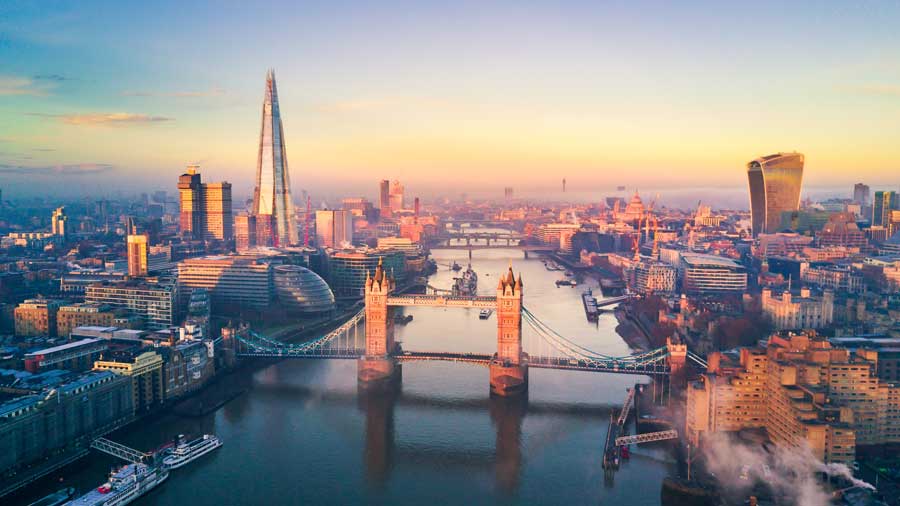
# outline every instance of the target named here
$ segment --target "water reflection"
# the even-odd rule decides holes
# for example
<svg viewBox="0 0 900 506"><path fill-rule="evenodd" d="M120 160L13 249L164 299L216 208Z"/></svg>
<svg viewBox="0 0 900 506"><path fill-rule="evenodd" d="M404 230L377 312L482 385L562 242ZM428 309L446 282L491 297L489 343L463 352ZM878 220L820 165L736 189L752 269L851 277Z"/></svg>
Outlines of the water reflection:
<svg viewBox="0 0 900 506"><path fill-rule="evenodd" d="M495 458L494 471L497 490L504 495L513 495L518 490L522 464L522 425L528 406L527 396L522 396L518 398L491 396L489 403L490 416L496 430Z"/></svg>
<svg viewBox="0 0 900 506"><path fill-rule="evenodd" d="M394 425L394 412L397 399L400 394L400 384L393 388L377 390L359 389L358 404L359 408L365 415L365 437L364 458L366 479L369 485L378 490L383 490L389 478L393 460L395 440Z"/></svg>

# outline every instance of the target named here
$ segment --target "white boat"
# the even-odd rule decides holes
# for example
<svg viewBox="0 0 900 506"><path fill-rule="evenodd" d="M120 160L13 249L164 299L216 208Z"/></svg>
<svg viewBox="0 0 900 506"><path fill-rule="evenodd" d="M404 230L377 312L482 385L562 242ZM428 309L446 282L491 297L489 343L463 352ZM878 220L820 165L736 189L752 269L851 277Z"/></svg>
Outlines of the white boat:
<svg viewBox="0 0 900 506"><path fill-rule="evenodd" d="M489 319L493 311L494 310L490 309L485 308L487 309L482 309L479 314L479 318L482 319Z"/></svg>
<svg viewBox="0 0 900 506"><path fill-rule="evenodd" d="M130 503L164 481L168 477L169 471L164 467L151 466L141 463L127 465L111 473L109 481L96 489L65 504L69 506L121 506Z"/></svg>
<svg viewBox="0 0 900 506"><path fill-rule="evenodd" d="M206 434L201 437L191 441L185 440L183 436L179 436L178 443L168 456L163 459L163 465L169 469L176 469L183 466L200 457L222 446L221 440L215 435Z"/></svg>

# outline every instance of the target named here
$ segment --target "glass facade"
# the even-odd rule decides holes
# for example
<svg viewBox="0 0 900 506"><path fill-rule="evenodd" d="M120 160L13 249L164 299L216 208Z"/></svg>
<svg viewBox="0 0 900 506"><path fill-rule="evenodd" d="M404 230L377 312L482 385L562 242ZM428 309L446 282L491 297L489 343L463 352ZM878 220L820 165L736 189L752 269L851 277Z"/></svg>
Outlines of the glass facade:
<svg viewBox="0 0 900 506"><path fill-rule="evenodd" d="M383 258L383 269L395 278L397 285L403 286L407 278L407 274L405 254L399 251L360 250L333 251L328 257L328 281L337 298L362 298L367 274L374 273L380 258Z"/></svg>
<svg viewBox="0 0 900 506"><path fill-rule="evenodd" d="M891 211L900 209L900 199L897 192L891 191L876 191L873 203L873 214L871 224L874 226L882 226L887 227L890 222Z"/></svg>
<svg viewBox="0 0 900 506"><path fill-rule="evenodd" d="M779 229L782 213L788 211L795 211L799 209L800 195L804 162L804 155L797 153L778 153L753 160L747 164L750 201L752 234L756 236L761 233L776 233Z"/></svg>
<svg viewBox="0 0 900 506"><path fill-rule="evenodd" d="M333 310L335 306L335 297L328 285L322 278L312 271L303 267L294 265L282 265L274 267L274 282L276 294L280 304L288 310L304 313L325 313Z"/></svg>
<svg viewBox="0 0 900 506"><path fill-rule="evenodd" d="M267 75L265 96L263 106L257 173L252 213L259 218L258 225L265 224L257 230L257 241L260 246L287 246L299 243L296 221L291 194L291 185L284 141L283 128L279 109L274 72L270 70Z"/></svg>

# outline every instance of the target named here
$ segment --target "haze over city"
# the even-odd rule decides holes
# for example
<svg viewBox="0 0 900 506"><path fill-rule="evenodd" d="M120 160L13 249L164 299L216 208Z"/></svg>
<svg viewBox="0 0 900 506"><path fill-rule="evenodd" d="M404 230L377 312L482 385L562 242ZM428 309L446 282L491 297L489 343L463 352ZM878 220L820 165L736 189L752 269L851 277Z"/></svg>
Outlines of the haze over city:
<svg viewBox="0 0 900 506"><path fill-rule="evenodd" d="M900 2L459 2L247 2L0 0L0 505L25 506L399 505L900 506L900 19Z"/></svg>
<svg viewBox="0 0 900 506"><path fill-rule="evenodd" d="M629 188L744 188L742 168L753 157L775 150L807 153L806 187L827 190L864 178L874 187L892 183L886 175L900 168L900 66L900 9L895 2L761 2L739 7L722 3L516 2L389 3L269 2L266 9L239 1L216 7L167 1L135 5L118 2L10 2L0 7L0 183L24 195L48 192L85 195L103 181L103 192L134 191L143 185L159 186L189 163L198 163L244 195L252 190L261 97L258 81L270 66L277 71L295 189L321 193L368 189L380 173L400 178L423 195L443 193L450 182L456 191L497 191L513 181L522 192L542 190L565 174L574 190L599 191L626 184ZM24 180L41 182L40 192Z"/></svg>

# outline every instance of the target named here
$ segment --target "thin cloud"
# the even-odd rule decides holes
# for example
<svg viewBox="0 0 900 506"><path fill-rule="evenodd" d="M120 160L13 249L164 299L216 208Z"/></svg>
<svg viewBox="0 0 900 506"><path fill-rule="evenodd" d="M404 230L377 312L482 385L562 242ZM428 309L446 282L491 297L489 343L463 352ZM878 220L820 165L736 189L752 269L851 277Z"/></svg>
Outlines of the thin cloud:
<svg viewBox="0 0 900 506"><path fill-rule="evenodd" d="M37 83L31 78L11 76L0 76L0 96L21 96L25 95L38 96L45 96L48 92L48 87Z"/></svg>
<svg viewBox="0 0 900 506"><path fill-rule="evenodd" d="M120 94L123 96L136 97L168 97L185 98L208 97L222 96L226 94L225 90L216 87L205 90L184 91L166 92L134 91L124 91Z"/></svg>
<svg viewBox="0 0 900 506"><path fill-rule="evenodd" d="M73 78L59 74L39 74L32 77L33 81L48 81L57 82L70 81L74 80Z"/></svg>
<svg viewBox="0 0 900 506"><path fill-rule="evenodd" d="M31 166L0 164L0 174L19 175L49 175L76 176L97 174L109 172L115 169L115 166L110 164L88 163L81 163L79 164L65 164L41 166Z"/></svg>
<svg viewBox="0 0 900 506"><path fill-rule="evenodd" d="M115 113L100 113L66 114L26 113L28 115L32 116L57 119L63 123L70 125L85 126L96 126L100 125L115 126L122 126L157 123L160 122L173 121L174 118L141 114L121 112Z"/></svg>

